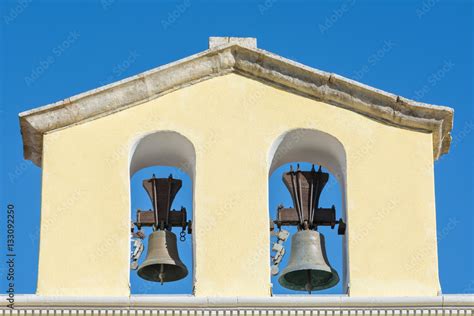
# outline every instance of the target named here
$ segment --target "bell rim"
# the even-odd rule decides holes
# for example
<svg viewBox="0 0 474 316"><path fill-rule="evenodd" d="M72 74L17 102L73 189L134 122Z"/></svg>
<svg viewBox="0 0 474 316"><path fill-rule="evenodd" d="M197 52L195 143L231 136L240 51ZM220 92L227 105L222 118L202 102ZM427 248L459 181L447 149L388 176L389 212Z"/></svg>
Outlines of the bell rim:
<svg viewBox="0 0 474 316"><path fill-rule="evenodd" d="M188 276L189 272L186 266L176 265L165 263L150 263L145 266L141 265L137 271L137 275L141 278L148 281L155 282L160 282L159 280L154 278L148 277L148 274L143 274L143 270L151 266L152 265L159 265L163 264L165 266L173 267L177 267L181 268L176 270L181 271L183 272L175 275L177 275L177 277L165 280L163 280L164 283L177 281L183 279Z"/></svg>
<svg viewBox="0 0 474 316"><path fill-rule="evenodd" d="M338 274L336 270L332 268L330 272L328 271L322 270L320 270L325 272L331 273L332 276L329 282L324 285L318 286L312 288L311 291L318 291L334 287L335 286L339 283L340 279ZM286 283L285 275L292 272L300 271L302 270L294 270L290 271L282 271L282 273L278 279L279 284L283 287L291 290L298 291L308 291L304 286L302 287L298 285L292 285L291 283L287 282Z"/></svg>
<svg viewBox="0 0 474 316"><path fill-rule="evenodd" d="M330 266L329 265L313 264L309 264L304 264L294 265L291 267L288 266L281 271L281 276L292 272L306 270L317 270L332 273L334 269Z"/></svg>

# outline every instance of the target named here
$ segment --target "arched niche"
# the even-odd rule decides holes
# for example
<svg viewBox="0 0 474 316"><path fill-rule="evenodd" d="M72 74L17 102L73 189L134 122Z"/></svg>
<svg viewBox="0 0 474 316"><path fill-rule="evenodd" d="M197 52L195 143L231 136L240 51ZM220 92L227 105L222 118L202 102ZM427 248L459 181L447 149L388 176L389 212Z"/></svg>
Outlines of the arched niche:
<svg viewBox="0 0 474 316"><path fill-rule="evenodd" d="M347 204L347 191L346 187L347 179L347 169L346 152L341 142L335 137L327 133L313 129L294 129L284 133L277 138L272 145L269 151L268 160L269 164L268 177L270 177L276 169L286 164L296 162L306 162L321 166L329 171L331 175L335 176L340 187L342 209L337 210L337 216L342 216L346 224ZM342 259L343 271L338 271L342 277L342 287L345 294L348 290L348 263L347 240L347 230L342 242Z"/></svg>
<svg viewBox="0 0 474 316"><path fill-rule="evenodd" d="M142 191L141 181L150 177L152 173L157 173L157 177L167 177L171 172L175 178L180 178L183 182L183 186L176 198L173 204L175 208L180 209L179 198L184 192L182 191L187 191L192 201L192 213L188 208L188 219L192 218L194 211L194 188L196 155L194 147L190 140L184 136L174 131L158 131L139 137L133 144L130 153L130 181L129 185L130 205L130 219L136 210L132 208L132 191L137 194L135 191ZM190 277L192 282L190 289L184 292L174 292L176 283L165 283L166 288L159 290L161 285L139 279L139 276L131 277L130 281L133 280L146 283L138 285L138 292L131 294L146 294L144 293L156 294L155 290L161 294L191 294L194 283L195 248L194 235L186 235L192 245L182 247L179 238L180 230L176 227L172 230L178 236L178 249L182 260L185 261L185 257L190 255L191 259L187 266L190 274L186 278ZM146 256L148 243L147 242L148 237L151 232L151 228L145 228L147 237L144 240L145 249L141 256L140 263ZM191 184L191 193L185 188L186 182ZM141 205L148 205L148 195L145 200ZM136 174L141 178L136 181L132 178ZM190 250L192 254L185 254L181 252L183 251ZM135 284L130 283L132 292ZM144 190L138 194L145 196ZM150 174L142 174L145 171ZM134 182L134 187L132 188L132 182ZM136 273L135 269L132 273Z"/></svg>
<svg viewBox="0 0 474 316"><path fill-rule="evenodd" d="M173 131L159 131L144 136L137 140L132 147L130 159L130 178L137 171L147 167L159 165L173 166L182 170L190 175L194 184L195 173L196 155L194 145L185 136Z"/></svg>

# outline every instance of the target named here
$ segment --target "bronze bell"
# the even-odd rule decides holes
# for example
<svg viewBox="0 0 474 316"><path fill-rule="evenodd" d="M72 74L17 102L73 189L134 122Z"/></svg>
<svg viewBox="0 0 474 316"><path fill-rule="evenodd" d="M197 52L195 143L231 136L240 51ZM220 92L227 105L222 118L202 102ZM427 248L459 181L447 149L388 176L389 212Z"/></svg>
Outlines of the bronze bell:
<svg viewBox="0 0 474 316"><path fill-rule="evenodd" d="M187 276L188 271L185 265L181 260L178 253L176 235L170 231L166 230L156 230L149 237L147 254L146 258L140 266L137 272L140 277L146 280L158 282L169 282L179 280Z"/></svg>
<svg viewBox="0 0 474 316"><path fill-rule="evenodd" d="M337 273L329 264L326 254L324 236L318 232L313 230L300 230L292 237L290 258L288 265L282 272L278 281L284 287L293 290L307 291L327 289L334 286L339 282L339 277Z"/></svg>

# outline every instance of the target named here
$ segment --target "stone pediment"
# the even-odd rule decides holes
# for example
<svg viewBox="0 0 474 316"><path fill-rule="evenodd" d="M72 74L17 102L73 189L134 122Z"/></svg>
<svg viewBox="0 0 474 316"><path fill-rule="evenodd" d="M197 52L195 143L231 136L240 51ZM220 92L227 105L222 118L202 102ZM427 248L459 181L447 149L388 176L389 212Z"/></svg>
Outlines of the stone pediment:
<svg viewBox="0 0 474 316"><path fill-rule="evenodd" d="M19 115L24 147L24 157L41 166L42 157L43 135L52 131L96 119L134 106L195 83L230 73L236 73L282 89L365 115L382 123L402 128L433 134L433 155L435 159L448 152L451 140L450 134L453 122L453 108L432 105L418 102L377 89L338 75L318 70L279 56L256 47L256 40L249 38L225 38L210 38L210 46L208 50L105 86L79 94L55 103L24 112Z"/></svg>

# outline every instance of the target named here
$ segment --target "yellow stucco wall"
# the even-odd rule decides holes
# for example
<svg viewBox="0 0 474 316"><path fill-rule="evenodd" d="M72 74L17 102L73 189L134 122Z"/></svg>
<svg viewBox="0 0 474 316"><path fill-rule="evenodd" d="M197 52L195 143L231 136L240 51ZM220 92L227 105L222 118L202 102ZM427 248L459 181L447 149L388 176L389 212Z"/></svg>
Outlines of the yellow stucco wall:
<svg viewBox="0 0 474 316"><path fill-rule="evenodd" d="M351 296L398 296L437 295L439 288L437 261L432 144L432 135L388 126L350 111L290 93L235 74L228 74L187 87L126 110L85 123L53 132L44 136L40 255L37 293L41 295L129 295L129 252L130 204L129 167L131 150L139 137L157 131L176 131L190 140L196 149L196 173L194 187L194 224L193 237L195 248L195 296L270 296L268 177L270 148L278 138L287 131L299 128L317 129L336 137L344 146L347 158L348 279ZM215 172L232 180L223 185Z"/></svg>

